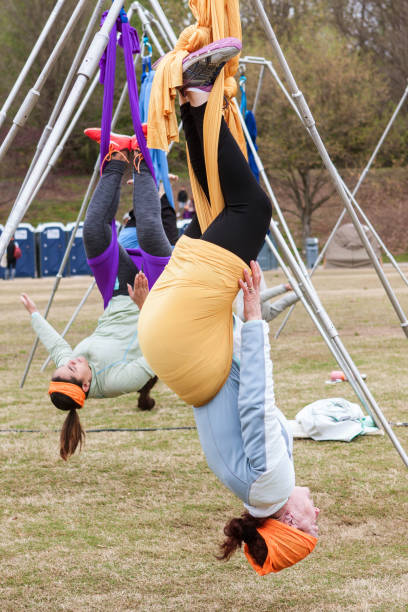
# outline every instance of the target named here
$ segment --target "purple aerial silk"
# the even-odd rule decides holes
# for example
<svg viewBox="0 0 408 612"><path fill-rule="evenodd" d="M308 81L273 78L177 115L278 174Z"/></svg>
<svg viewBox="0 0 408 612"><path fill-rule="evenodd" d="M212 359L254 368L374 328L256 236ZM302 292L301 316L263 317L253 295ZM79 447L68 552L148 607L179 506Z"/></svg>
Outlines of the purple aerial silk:
<svg viewBox="0 0 408 612"><path fill-rule="evenodd" d="M100 163L101 171L106 155L108 154L112 119L114 93L116 60L117 21L115 22L110 33L108 44L103 57L103 77L101 71L100 80L104 85L101 126L100 159Z"/></svg>
<svg viewBox="0 0 408 612"><path fill-rule="evenodd" d="M103 253L96 257L87 260L89 265L92 270L96 282L103 299L105 309L112 297L118 272L119 260L119 249L115 219L111 224L112 234L111 243ZM142 270L147 277L149 289L151 289L169 261L169 256L164 257L154 256L146 252L140 249L126 249L127 252L138 270Z"/></svg>
<svg viewBox="0 0 408 612"><path fill-rule="evenodd" d="M126 73L127 77L129 101L134 131L143 157L157 183L151 158L143 131L140 118L137 85L133 62L133 55L140 52L140 45L137 31L129 23L123 8L111 31L107 47L100 61L100 82L104 84L104 93L101 126L101 168L105 157L108 153L112 118L116 60L117 38L117 32L122 33L118 44L123 47ZM101 25L102 25L108 12L107 10L102 16Z"/></svg>

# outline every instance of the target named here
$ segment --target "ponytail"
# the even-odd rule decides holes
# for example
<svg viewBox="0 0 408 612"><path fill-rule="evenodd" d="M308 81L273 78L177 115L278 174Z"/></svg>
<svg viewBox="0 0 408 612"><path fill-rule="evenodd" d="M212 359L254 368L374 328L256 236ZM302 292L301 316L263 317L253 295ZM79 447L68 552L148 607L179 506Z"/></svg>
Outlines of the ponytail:
<svg viewBox="0 0 408 612"><path fill-rule="evenodd" d="M70 456L74 454L78 446L81 451L85 438L85 433L82 427L77 410L82 406L65 393L55 392L51 392L50 397L53 404L60 410L69 411L67 416L63 424L60 435L60 456L66 462ZM52 382L68 382L78 386L82 389L81 383L74 378L68 381L57 376L52 378ZM84 395L88 396L88 392Z"/></svg>
<svg viewBox="0 0 408 612"><path fill-rule="evenodd" d="M262 526L268 517L258 518L254 517L245 511L240 518L232 518L224 527L224 533L227 537L220 546L220 555L215 557L220 560L228 560L237 549L241 547L243 541L246 543L250 553L259 566L263 566L267 555L267 547L264 538L258 533L257 528Z"/></svg>
<svg viewBox="0 0 408 612"><path fill-rule="evenodd" d="M62 427L60 435L60 456L65 462L72 455L74 454L79 443L80 451L85 439L85 433L81 425L77 410L74 408L69 411Z"/></svg>

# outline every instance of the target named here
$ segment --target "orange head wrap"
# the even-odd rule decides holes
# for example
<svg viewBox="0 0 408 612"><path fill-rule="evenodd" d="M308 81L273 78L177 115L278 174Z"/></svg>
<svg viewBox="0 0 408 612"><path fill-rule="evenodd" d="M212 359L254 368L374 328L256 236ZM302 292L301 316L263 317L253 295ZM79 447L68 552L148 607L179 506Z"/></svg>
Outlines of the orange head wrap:
<svg viewBox="0 0 408 612"><path fill-rule="evenodd" d="M317 538L312 536L293 527L285 524L275 519L267 519L263 526L257 528L258 533L264 538L268 551L266 559L262 567L257 564L250 554L246 543L244 547L244 552L249 562L259 575L265 575L272 572L276 573L281 570L289 567L300 561L312 552L317 542Z"/></svg>
<svg viewBox="0 0 408 612"><path fill-rule="evenodd" d="M75 384L66 382L59 382L51 381L49 387L48 394L50 395L55 392L64 394L71 398L78 404L80 408L84 405L86 395L82 388Z"/></svg>

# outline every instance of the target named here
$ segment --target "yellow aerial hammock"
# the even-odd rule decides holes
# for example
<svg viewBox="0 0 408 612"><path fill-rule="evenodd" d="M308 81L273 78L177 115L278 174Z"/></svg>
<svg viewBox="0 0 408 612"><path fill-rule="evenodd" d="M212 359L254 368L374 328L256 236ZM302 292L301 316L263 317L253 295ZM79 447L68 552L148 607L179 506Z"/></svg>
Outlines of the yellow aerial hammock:
<svg viewBox="0 0 408 612"><path fill-rule="evenodd" d="M176 88L182 86L183 79L182 70L182 61L189 54L215 41L228 37L242 38L238 0L189 0L189 6L197 22L182 32L173 51L164 56L158 66L153 82L149 106L148 125L148 147L167 150L170 141L178 141L178 130L175 106ZM201 231L204 232L212 221L225 207L219 181L217 153L220 124L223 112L228 126L245 156L247 155L245 142L238 114L234 105L228 104L229 100L237 94L237 84L234 76L238 68L238 55L229 61L221 72L212 89L204 118L204 151L211 207L199 183L189 162L189 171L194 200Z"/></svg>

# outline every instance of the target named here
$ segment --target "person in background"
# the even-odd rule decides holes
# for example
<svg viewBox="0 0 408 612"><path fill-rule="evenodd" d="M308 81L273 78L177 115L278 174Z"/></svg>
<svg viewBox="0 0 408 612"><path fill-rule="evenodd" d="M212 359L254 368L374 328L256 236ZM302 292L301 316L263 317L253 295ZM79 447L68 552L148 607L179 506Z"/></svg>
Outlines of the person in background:
<svg viewBox="0 0 408 612"><path fill-rule="evenodd" d="M194 215L195 211L195 208L194 201L191 197L186 203L183 212L183 219L192 219Z"/></svg>
<svg viewBox="0 0 408 612"><path fill-rule="evenodd" d="M277 285L273 287L268 288L265 281L262 271L261 272L260 296L262 317L264 321L269 322L276 318L279 315L287 308L297 302L299 299L293 291L291 286L289 283ZM236 313L241 320L245 322L244 309L243 293L241 289L238 293L235 304L235 309ZM283 297L269 304L269 300L281 294L285 294Z"/></svg>
<svg viewBox="0 0 408 612"><path fill-rule="evenodd" d="M178 208L177 214L179 218L183 218L183 211L186 204L188 200L188 194L186 190L183 189L179 191L177 196Z"/></svg>
<svg viewBox="0 0 408 612"><path fill-rule="evenodd" d="M12 280L15 278L16 270L16 265L17 259L16 255L21 252L18 244L15 240L13 235L7 247L6 254L6 267L4 276L5 280Z"/></svg>

